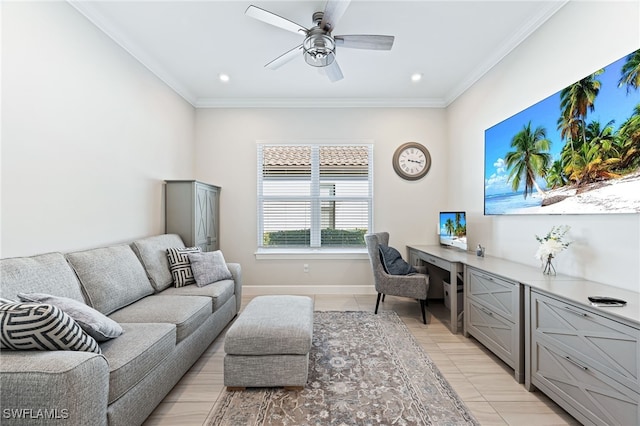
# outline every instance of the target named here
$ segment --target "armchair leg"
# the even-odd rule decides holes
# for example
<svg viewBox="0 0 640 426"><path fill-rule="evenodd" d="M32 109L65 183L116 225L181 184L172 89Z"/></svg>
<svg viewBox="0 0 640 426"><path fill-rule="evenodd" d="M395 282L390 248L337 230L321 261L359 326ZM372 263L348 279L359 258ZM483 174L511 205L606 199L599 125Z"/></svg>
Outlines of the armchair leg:
<svg viewBox="0 0 640 426"><path fill-rule="evenodd" d="M375 314L377 314L379 305L381 298L382 294L380 293L378 293L376 305L375 310Z"/></svg>
<svg viewBox="0 0 640 426"><path fill-rule="evenodd" d="M425 310L426 306L426 300L420 300L421 309L422 313L423 323L426 324L427 324L426 319L426 314Z"/></svg>
<svg viewBox="0 0 640 426"><path fill-rule="evenodd" d="M385 300L385 296L387 295L383 294L382 295L382 302L386 301Z"/></svg>

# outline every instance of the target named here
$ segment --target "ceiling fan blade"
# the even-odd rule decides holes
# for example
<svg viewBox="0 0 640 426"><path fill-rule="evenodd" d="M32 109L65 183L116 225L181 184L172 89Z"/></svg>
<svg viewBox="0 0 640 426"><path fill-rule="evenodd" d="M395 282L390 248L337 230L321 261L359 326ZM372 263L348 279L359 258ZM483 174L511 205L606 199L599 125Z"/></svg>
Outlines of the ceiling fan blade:
<svg viewBox="0 0 640 426"><path fill-rule="evenodd" d="M309 30L306 28L294 22L273 13L252 5L250 5L245 12L246 15L264 22L271 25L296 33L303 35L307 34Z"/></svg>
<svg viewBox="0 0 640 426"><path fill-rule="evenodd" d="M348 48L378 50L391 50L394 42L394 36L378 35L342 35L334 37L337 46Z"/></svg>
<svg viewBox="0 0 640 426"><path fill-rule="evenodd" d="M278 57L272 61L266 64L265 67L274 70L279 68L297 57L299 53L302 49L302 45L299 45Z"/></svg>
<svg viewBox="0 0 640 426"><path fill-rule="evenodd" d="M351 0L328 0L325 7L323 18L320 24L320 28L325 29L329 31L333 30L338 22L345 12L349 5Z"/></svg>
<svg viewBox="0 0 640 426"><path fill-rule="evenodd" d="M341 70L337 62L337 60L334 60L330 65L321 68L327 76L331 82L336 82L344 78Z"/></svg>

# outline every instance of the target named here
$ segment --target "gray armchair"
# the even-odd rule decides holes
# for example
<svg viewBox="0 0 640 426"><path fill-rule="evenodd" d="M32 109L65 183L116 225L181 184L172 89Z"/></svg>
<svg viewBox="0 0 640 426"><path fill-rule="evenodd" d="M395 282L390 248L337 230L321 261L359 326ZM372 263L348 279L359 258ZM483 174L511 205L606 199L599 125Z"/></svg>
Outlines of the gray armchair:
<svg viewBox="0 0 640 426"><path fill-rule="evenodd" d="M407 297L419 300L422 313L423 323L426 324L426 313L425 313L427 294L429 286L429 276L424 274L400 275L391 275L386 272L381 261L379 247L381 245L388 245L389 235L388 231L379 233L369 234L365 235L365 241L367 246L369 257L373 272L375 288L378 293L375 311L375 315L377 313L381 297L384 302L384 295Z"/></svg>

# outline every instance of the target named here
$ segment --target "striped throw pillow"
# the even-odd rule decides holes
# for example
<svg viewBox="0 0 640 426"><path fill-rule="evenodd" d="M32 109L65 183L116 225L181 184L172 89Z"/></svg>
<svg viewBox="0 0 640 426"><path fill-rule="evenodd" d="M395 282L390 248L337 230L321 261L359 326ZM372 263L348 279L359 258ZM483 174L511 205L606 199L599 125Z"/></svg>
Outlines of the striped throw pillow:
<svg viewBox="0 0 640 426"><path fill-rule="evenodd" d="M27 303L9 303L0 305L0 348L15 350L62 350L83 351L101 353L98 343L90 336L68 315L58 308L49 304Z"/></svg>
<svg viewBox="0 0 640 426"><path fill-rule="evenodd" d="M188 254L191 253L201 253L201 247L188 247L186 248L171 248L167 249L167 255L170 269L175 287L181 287L192 284L196 282L194 278Z"/></svg>

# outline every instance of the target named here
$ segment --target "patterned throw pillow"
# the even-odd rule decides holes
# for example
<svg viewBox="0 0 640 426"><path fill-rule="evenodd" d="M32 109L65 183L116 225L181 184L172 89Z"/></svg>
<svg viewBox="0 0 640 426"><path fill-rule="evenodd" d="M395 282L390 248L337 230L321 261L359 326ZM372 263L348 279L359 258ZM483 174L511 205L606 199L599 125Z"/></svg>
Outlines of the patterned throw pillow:
<svg viewBox="0 0 640 426"><path fill-rule="evenodd" d="M96 341L84 331L71 317L55 306L47 304L21 303L0 304L0 348L15 350L67 350L92 352L100 354L101 350Z"/></svg>
<svg viewBox="0 0 640 426"><path fill-rule="evenodd" d="M98 342L103 342L119 336L123 333L122 327L115 321L109 318L100 312L77 300L40 293L18 293L19 299L23 302L43 303L52 305L57 307L70 316L80 325L80 327Z"/></svg>
<svg viewBox="0 0 640 426"><path fill-rule="evenodd" d="M201 253L201 247L188 247L186 248L171 248L167 249L167 255L172 276L175 287L181 287L195 283L195 281L188 256L189 253Z"/></svg>
<svg viewBox="0 0 640 426"><path fill-rule="evenodd" d="M188 255L189 259L191 263L191 267L197 286L202 287L215 282L232 278L232 274L228 268L221 250L216 251L201 253L192 253Z"/></svg>

